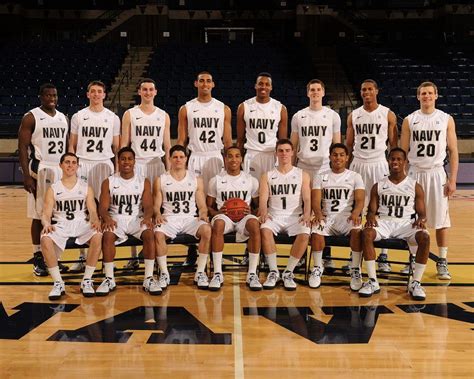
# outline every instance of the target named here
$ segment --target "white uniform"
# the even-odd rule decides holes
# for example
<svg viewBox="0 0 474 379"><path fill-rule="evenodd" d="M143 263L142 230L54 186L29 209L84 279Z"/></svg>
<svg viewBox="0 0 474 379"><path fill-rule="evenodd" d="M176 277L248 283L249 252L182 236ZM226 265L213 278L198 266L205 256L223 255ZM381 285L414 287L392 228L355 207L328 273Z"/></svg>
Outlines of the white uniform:
<svg viewBox="0 0 474 379"><path fill-rule="evenodd" d="M246 150L244 161L244 170L259 180L262 174L272 170L275 165L275 148L278 137L278 132L281 116L282 104L278 101L272 98L266 103L258 103L255 96L243 102L244 112L244 119L246 127L246 141L244 146Z"/></svg>
<svg viewBox="0 0 474 379"><path fill-rule="evenodd" d="M77 142L76 155L80 158L78 176L92 187L94 194L97 199L100 197L100 190L102 182L114 172L114 166L111 159L115 156L112 150L113 138L120 135L120 119L111 111L105 108L100 112L94 112L88 107L74 114L71 120L71 133L77 135Z"/></svg>
<svg viewBox="0 0 474 379"><path fill-rule="evenodd" d="M241 198L250 206L251 199L258 197L258 190L259 184L257 180L249 174L242 171L238 176L230 175L225 171L211 179L209 186L208 195L216 199L217 209L220 209L227 200L231 198ZM257 219L257 217L251 214L246 215L243 219L237 222L232 221L226 214L218 214L212 218L211 224L213 225L216 220L221 219L225 222L224 234L232 232L236 232L236 242L242 242L248 239L249 235L245 227L248 220L253 219Z"/></svg>
<svg viewBox="0 0 474 379"><path fill-rule="evenodd" d="M360 174L347 169L340 173L334 173L332 170L326 171L316 176L313 183L313 189L321 190L322 194L322 211L327 220L321 225L313 225L312 233L328 236L335 235L348 235L352 229L359 229L361 225L355 226L347 220L353 210L354 202L354 190L366 189Z"/></svg>
<svg viewBox="0 0 474 379"><path fill-rule="evenodd" d="M323 172L329 169L329 149L332 143L334 133L340 133L341 120L339 114L327 107L324 107L320 110L316 111L306 107L295 114L292 119L291 124L292 133L297 133L298 137L298 153L297 151L298 162L297 166L308 172L312 179L317 172Z"/></svg>
<svg viewBox="0 0 474 379"><path fill-rule="evenodd" d="M448 121L450 116L441 110L436 109L432 114L425 114L418 110L407 116L410 133L410 146L408 154L408 158L410 165L409 172L409 176L416 180L423 187L425 194L425 203L427 211L427 224L431 227L437 229L443 228L451 226L449 214L448 199L444 194L444 188L447 182L447 176L443 166L446 158Z"/></svg>
<svg viewBox="0 0 474 379"><path fill-rule="evenodd" d="M185 176L182 180L178 180L173 177L169 171L161 175L160 179L162 198L163 217L166 219L166 223L160 225L155 228L155 232L161 232L173 240L179 234L188 234L197 237L197 232L200 226L207 223L196 218L198 210L196 204L197 177L188 170Z"/></svg>
<svg viewBox="0 0 474 379"><path fill-rule="evenodd" d="M267 220L261 227L271 229L275 235L284 232L291 236L304 233L309 234L310 228L300 223L299 219L303 212L302 184L303 180L303 170L294 166L288 173L284 174L276 168L267 173L269 193L268 212L271 219Z"/></svg>

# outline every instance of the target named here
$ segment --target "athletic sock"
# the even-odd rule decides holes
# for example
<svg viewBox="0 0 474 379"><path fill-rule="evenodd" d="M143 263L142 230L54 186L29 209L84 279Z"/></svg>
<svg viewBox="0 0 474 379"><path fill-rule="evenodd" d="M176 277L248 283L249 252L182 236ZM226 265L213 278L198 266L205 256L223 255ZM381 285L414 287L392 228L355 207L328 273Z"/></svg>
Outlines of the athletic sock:
<svg viewBox="0 0 474 379"><path fill-rule="evenodd" d="M199 253L197 259L197 272L203 272L205 271L208 257L209 254Z"/></svg>
<svg viewBox="0 0 474 379"><path fill-rule="evenodd" d="M103 265L104 267L105 277L108 278L114 279L114 262L104 262Z"/></svg>
<svg viewBox="0 0 474 379"><path fill-rule="evenodd" d="M153 259L144 259L145 270L144 275L145 278L152 277L153 275L154 268L154 264L155 260Z"/></svg>
<svg viewBox="0 0 474 379"><path fill-rule="evenodd" d="M439 257L442 259L447 259L448 247L439 247Z"/></svg>
<svg viewBox="0 0 474 379"><path fill-rule="evenodd" d="M84 275L83 280L88 280L92 279L93 274L96 268L97 267L91 266L86 265Z"/></svg>
<svg viewBox="0 0 474 379"><path fill-rule="evenodd" d="M213 264L214 273L222 273L222 257L223 253L222 251L220 252L212 252Z"/></svg>
<svg viewBox="0 0 474 379"><path fill-rule="evenodd" d="M167 257L166 255L164 256L158 256L156 259L161 273L164 273L169 275L167 264Z"/></svg>
<svg viewBox="0 0 474 379"><path fill-rule="evenodd" d="M48 270L54 282L62 282L62 278L60 273L59 266L56 266L48 268Z"/></svg>
<svg viewBox="0 0 474 379"><path fill-rule="evenodd" d="M351 251L351 267L354 268L360 268L360 265L362 253L361 252Z"/></svg>
<svg viewBox="0 0 474 379"><path fill-rule="evenodd" d="M256 274L256 271L259 261L260 254L258 253L250 253L249 251L249 264L248 273L252 273Z"/></svg>
<svg viewBox="0 0 474 379"><path fill-rule="evenodd" d="M426 264L422 264L418 263L415 262L413 273L413 280L420 282L421 282L426 266Z"/></svg>
<svg viewBox="0 0 474 379"><path fill-rule="evenodd" d="M322 258L323 251L321 250L319 251L313 251L312 253L314 265L314 267L323 267Z"/></svg>
<svg viewBox="0 0 474 379"><path fill-rule="evenodd" d="M376 271L375 260L367 261L366 259L365 263L366 263L367 274L370 279L375 279L373 280L377 281Z"/></svg>
<svg viewBox="0 0 474 379"><path fill-rule="evenodd" d="M291 255L290 255L288 259L287 267L286 267L285 271L288 271L293 272L300 259L301 258L297 258Z"/></svg>
<svg viewBox="0 0 474 379"><path fill-rule="evenodd" d="M265 256L269 267L270 272L271 271L277 271L278 273L277 258L276 253L272 253Z"/></svg>

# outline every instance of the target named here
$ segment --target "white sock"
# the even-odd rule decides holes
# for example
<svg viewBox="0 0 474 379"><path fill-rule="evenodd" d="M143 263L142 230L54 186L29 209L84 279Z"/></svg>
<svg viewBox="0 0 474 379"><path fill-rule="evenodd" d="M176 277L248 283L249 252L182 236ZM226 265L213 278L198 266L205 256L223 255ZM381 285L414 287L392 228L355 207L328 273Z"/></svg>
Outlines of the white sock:
<svg viewBox="0 0 474 379"><path fill-rule="evenodd" d="M377 281L376 271L375 260L367 261L366 259L365 264L366 262L366 266L368 277Z"/></svg>
<svg viewBox="0 0 474 379"><path fill-rule="evenodd" d="M272 253L265 256L269 267L270 271L277 271L278 273L277 258L276 253Z"/></svg>
<svg viewBox="0 0 474 379"><path fill-rule="evenodd" d="M53 266L55 267L48 268L48 270L54 282L62 282L62 280L61 275L59 270L59 266Z"/></svg>
<svg viewBox="0 0 474 379"><path fill-rule="evenodd" d="M351 264L352 268L360 268L360 265L362 253L361 252L351 251L352 258L351 259Z"/></svg>
<svg viewBox="0 0 474 379"><path fill-rule="evenodd" d="M321 250L319 251L314 251L312 252L313 258L314 267L323 267L322 259L322 255L323 251Z"/></svg>
<svg viewBox="0 0 474 379"><path fill-rule="evenodd" d="M384 248L382 248L380 252L380 254L386 254L388 257L388 249Z"/></svg>
<svg viewBox="0 0 474 379"><path fill-rule="evenodd" d="M249 251L249 264L248 273L252 273L256 274L256 270L259 262L259 258L260 254L256 253L250 253Z"/></svg>
<svg viewBox="0 0 474 379"><path fill-rule="evenodd" d="M197 259L197 272L203 272L205 271L208 257L209 254L207 254L199 253Z"/></svg>
<svg viewBox="0 0 474 379"><path fill-rule="evenodd" d="M223 253L222 251L220 252L213 252L212 255L213 259L213 263L214 273L222 273L222 257Z"/></svg>
<svg viewBox="0 0 474 379"><path fill-rule="evenodd" d="M163 256L158 256L156 259L161 273L169 274L167 266L167 256L165 255Z"/></svg>
<svg viewBox="0 0 474 379"><path fill-rule="evenodd" d="M79 259L83 259L86 260L87 258L87 250L83 248L80 249Z"/></svg>
<svg viewBox="0 0 474 379"><path fill-rule="evenodd" d="M104 267L105 277L113 279L114 277L114 262L104 262L103 265Z"/></svg>
<svg viewBox="0 0 474 379"><path fill-rule="evenodd" d="M131 256L132 258L136 258L138 255L137 251L137 247L135 246L131 246Z"/></svg>
<svg viewBox="0 0 474 379"><path fill-rule="evenodd" d="M32 245L33 247L33 253L40 252L41 250L41 245L32 244L34 245Z"/></svg>
<svg viewBox="0 0 474 379"><path fill-rule="evenodd" d="M153 276L154 264L155 260L153 259L144 259L145 268L144 277L146 278L151 277Z"/></svg>
<svg viewBox="0 0 474 379"><path fill-rule="evenodd" d="M439 247L439 256L441 259L445 259L447 258L448 248L449 247Z"/></svg>
<svg viewBox="0 0 474 379"><path fill-rule="evenodd" d="M84 275L83 280L90 279L92 279L93 274L96 268L95 266L90 266L86 265Z"/></svg>
<svg viewBox="0 0 474 379"><path fill-rule="evenodd" d="M421 282L426 266L426 264L422 264L418 263L415 262L415 265L413 273L413 280L420 282Z"/></svg>
<svg viewBox="0 0 474 379"><path fill-rule="evenodd" d="M297 258L291 255L290 255L288 259L287 267L286 267L285 271L288 271L293 272L296 266L300 260L300 258Z"/></svg>

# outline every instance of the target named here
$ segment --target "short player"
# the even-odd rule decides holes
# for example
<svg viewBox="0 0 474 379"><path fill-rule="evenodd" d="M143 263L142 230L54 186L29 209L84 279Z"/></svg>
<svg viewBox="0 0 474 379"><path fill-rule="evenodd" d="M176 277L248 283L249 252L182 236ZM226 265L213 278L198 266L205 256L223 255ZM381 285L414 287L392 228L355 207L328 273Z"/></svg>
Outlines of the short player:
<svg viewBox="0 0 474 379"><path fill-rule="evenodd" d="M175 145L170 150L170 170L155 180L153 192L154 196L154 216L157 225L154 230L157 253L157 259L160 271L159 286L165 289L170 283L167 265L167 248L166 239L173 239L180 234L187 234L199 239L198 251L199 251L197 272L194 279L200 289L207 289L209 285L208 277L205 272L210 246L211 228L208 222L208 212L204 195L202 178L195 176L193 172L186 169L187 158L185 146Z"/></svg>
<svg viewBox="0 0 474 379"><path fill-rule="evenodd" d="M34 263L33 273L38 276L47 276L48 272L41 253L40 238L42 229L41 220L44 197L46 192L50 185L60 179L62 174L59 165L61 156L67 151L68 120L65 115L56 109L58 99L57 88L52 84L48 83L42 85L39 90L40 106L31 110L24 115L20 124L18 140L19 158L24 180L24 188L28 193L27 216L32 219L31 230L31 236L33 245ZM62 272L67 271L67 267L63 266Z"/></svg>
<svg viewBox="0 0 474 379"><path fill-rule="evenodd" d="M431 82L424 82L417 88L417 96L420 103L420 109L411 114L403 121L401 137L401 148L408 150L409 170L408 175L420 183L424 191L427 210L427 226L436 230L436 236L439 252L439 258L436 266L438 279L450 280L451 276L448 270L447 260L448 244L448 230L451 226L449 213L448 198L455 193L459 161L455 123L452 117L444 112L434 107L438 96L437 86ZM450 173L448 177L443 166L447 156L446 149L449 155Z"/></svg>
<svg viewBox="0 0 474 379"><path fill-rule="evenodd" d="M360 272L361 252L361 214L364 207L365 193L365 187L360 174L345 168L349 158L347 147L343 144L337 143L330 146L330 154L331 170L320 173L315 177L312 188L312 204L314 215L311 242L314 266L309 277L309 287L318 288L321 283L321 279L324 269L322 262L322 256L325 245L324 236L350 235L351 257L351 279L350 288L356 292L362 287L362 281Z"/></svg>
<svg viewBox="0 0 474 379"><path fill-rule="evenodd" d="M97 213L93 190L83 181L78 179L77 175L79 158L74 153L66 153L61 156L59 165L63 173L61 179L48 188L45 197L42 218L43 229L41 239L42 252L50 274L54 282L53 288L49 294L49 300L59 300L65 293L65 285L62 279L58 265L58 258L65 249L68 238L72 237L76 238L76 243L81 244L87 243L90 247L84 276L80 286L81 291L85 297L95 296L92 277L100 254L102 234L100 230L100 223Z"/></svg>
<svg viewBox="0 0 474 379"><path fill-rule="evenodd" d="M105 278L96 291L96 296L106 296L117 287L114 278L114 259L116 251L115 245L126 241L130 235L143 241L143 249L145 268L145 275L142 289L152 295L159 295L163 292L153 276L155 257L155 250L153 234L153 202L150 183L148 179L134 173L135 153L130 147L122 147L117 154L118 172L111 176L103 182L99 204L100 215L102 219L103 241L102 246Z"/></svg>
<svg viewBox="0 0 474 379"><path fill-rule="evenodd" d="M425 227L426 215L423 189L415 180L405 174L407 156L404 150L400 148L395 148L390 151L388 159L390 173L388 177L372 186L366 226L362 233L363 253L369 279L363 285L359 292L360 297L369 297L381 290L376 275L374 241L390 238L398 238L406 240L409 245L418 245L413 272L408 288L409 293L414 300L422 300L426 298L425 292L420 283L425 269L429 254L430 237Z"/></svg>
<svg viewBox="0 0 474 379"><path fill-rule="evenodd" d="M303 256L307 249L310 231L311 209L311 192L309 175L301 169L292 165L294 153L293 145L289 139L279 139L276 145L276 156L278 160L278 166L262 176L260 181L259 198L259 213L261 224L262 248L267 260L270 271L263 285L263 289L273 289L280 280L280 276L277 265L276 247L274 237L279 233L285 233L290 236L296 236L296 240L292 246L287 266L282 275L283 283L286 290L296 290L293 271L301 257Z"/></svg>
<svg viewBox="0 0 474 379"><path fill-rule="evenodd" d="M236 242L243 242L248 240L249 260L249 267L246 282L250 289L256 291L261 290L262 286L258 279L256 271L259 260L261 246L260 225L257 217L251 213L251 204L254 210L258 208L258 181L249 174L241 171L242 156L239 148L235 144L225 151L225 164L226 170L211 179L207 197L207 206L212 219L212 251L214 275L209 284L209 290L219 290L224 280L222 272L222 258L224 246L224 234L236 232ZM247 203L246 215L239 222L234 222L228 217L225 202L231 198L240 198Z"/></svg>

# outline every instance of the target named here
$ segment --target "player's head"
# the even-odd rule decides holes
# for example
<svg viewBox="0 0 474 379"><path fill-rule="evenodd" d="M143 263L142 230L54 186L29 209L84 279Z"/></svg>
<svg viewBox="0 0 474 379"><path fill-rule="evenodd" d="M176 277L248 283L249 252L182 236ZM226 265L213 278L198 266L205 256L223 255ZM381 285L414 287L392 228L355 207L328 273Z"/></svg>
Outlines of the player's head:
<svg viewBox="0 0 474 379"><path fill-rule="evenodd" d="M332 143L329 149L329 156L331 168L334 172L344 171L345 168L349 159L349 154L348 149L345 144L339 143Z"/></svg>
<svg viewBox="0 0 474 379"><path fill-rule="evenodd" d="M371 79L367 79L362 82L360 92L363 102L366 103L376 102L379 89L378 91L378 86L375 80Z"/></svg>
<svg viewBox="0 0 474 379"><path fill-rule="evenodd" d="M243 159L240 149L237 145L234 144L226 149L225 154L225 166L228 172L238 172L241 170L241 166Z"/></svg>
<svg viewBox="0 0 474 379"><path fill-rule="evenodd" d="M170 165L172 169L181 169L186 168L187 158L187 152L185 147L181 145L175 145L170 149L169 153L170 159Z"/></svg>
<svg viewBox="0 0 474 379"><path fill-rule="evenodd" d="M419 101L421 106L434 106L435 102L438 98L438 90L436 85L432 82L427 81L420 84L417 89L417 98Z"/></svg>
<svg viewBox="0 0 474 379"><path fill-rule="evenodd" d="M60 159L60 164L61 164L69 157L75 158L75 160L78 164L79 160L79 159L76 154L75 154L71 152L67 152L63 154Z"/></svg>
<svg viewBox="0 0 474 379"><path fill-rule="evenodd" d="M87 97L90 101L91 105L102 104L104 99L105 99L106 93L106 87L104 83L98 80L94 80L89 83L87 89Z"/></svg>
<svg viewBox="0 0 474 379"><path fill-rule="evenodd" d="M292 142L288 139L279 139L276 144L276 145L275 149L279 164L290 164L294 153L294 148Z"/></svg>
<svg viewBox="0 0 474 379"><path fill-rule="evenodd" d="M118 167L119 171L122 176L133 176L133 172L135 163L135 154L134 150L130 147L127 146L120 149L117 154L118 163Z"/></svg>
<svg viewBox="0 0 474 379"><path fill-rule="evenodd" d="M211 95L212 91L212 90L215 86L212 75L207 71L202 71L197 74L194 84L198 91L198 96L204 96Z"/></svg>
<svg viewBox="0 0 474 379"><path fill-rule="evenodd" d="M50 83L46 83L42 85L41 84L39 91L39 96L41 104L42 107L51 110L56 108L58 99L57 90L56 86Z"/></svg>
<svg viewBox="0 0 474 379"><path fill-rule="evenodd" d="M63 172L63 176L72 176L76 174L78 169L78 165L79 159L74 153L68 152L61 156L59 165Z"/></svg>
<svg viewBox="0 0 474 379"><path fill-rule="evenodd" d="M141 98L141 101L149 103L154 101L153 100L157 93L157 88L156 83L153 79L149 78L145 78L141 80L140 81L138 85L138 94Z"/></svg>
<svg viewBox="0 0 474 379"><path fill-rule="evenodd" d="M306 87L307 89L307 96L311 99L319 100L320 99L325 96L325 86L323 82L321 80L317 79L313 79L308 82Z"/></svg>
<svg viewBox="0 0 474 379"><path fill-rule="evenodd" d="M407 153L402 148L396 147L391 149L388 155L388 162L390 173L395 173L404 172L407 161Z"/></svg>
<svg viewBox="0 0 474 379"><path fill-rule="evenodd" d="M270 94L272 90L272 78L270 73L266 72L262 72L257 75L255 86L256 94L257 98L262 99L266 99L270 97Z"/></svg>

